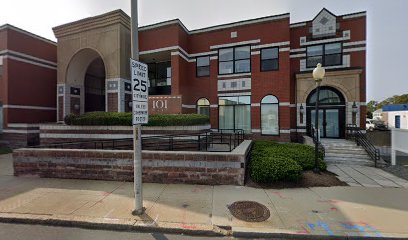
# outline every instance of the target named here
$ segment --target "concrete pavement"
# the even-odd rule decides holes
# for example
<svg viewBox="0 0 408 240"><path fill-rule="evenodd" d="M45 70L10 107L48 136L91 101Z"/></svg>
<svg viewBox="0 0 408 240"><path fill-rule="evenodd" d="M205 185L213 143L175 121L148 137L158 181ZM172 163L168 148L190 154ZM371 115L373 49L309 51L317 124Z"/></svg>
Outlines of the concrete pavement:
<svg viewBox="0 0 408 240"><path fill-rule="evenodd" d="M328 164L327 170L336 174L338 179L346 183L350 186L378 187L383 187L404 188L408 189L408 181L404 179L400 178L378 168L366 166L358 166L350 164L349 165L341 164Z"/></svg>
<svg viewBox="0 0 408 240"><path fill-rule="evenodd" d="M0 159L0 220L4 222L12 221L30 223L39 223L100 228L195 234L228 235L254 237L258 236L293 237L315 239L328 239L329 236L354 237L408 237L408 190L401 188L385 188L343 187L270 190L233 186L168 185L164 184L144 184L144 204L147 213L139 218L131 215L134 206L133 193L133 184L120 182L30 178L18 178L10 175L10 155L2 155ZM252 200L264 204L271 211L271 216L267 221L259 223L248 223L234 219L227 209L228 205L241 200Z"/></svg>

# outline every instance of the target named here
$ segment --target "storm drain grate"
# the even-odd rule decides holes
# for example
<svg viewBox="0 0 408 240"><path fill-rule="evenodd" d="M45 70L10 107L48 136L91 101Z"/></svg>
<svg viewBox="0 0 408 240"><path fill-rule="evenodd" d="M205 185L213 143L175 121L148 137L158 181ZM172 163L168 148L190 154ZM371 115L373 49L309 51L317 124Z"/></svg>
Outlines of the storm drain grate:
<svg viewBox="0 0 408 240"><path fill-rule="evenodd" d="M259 203L251 201L238 201L228 206L228 208L233 216L238 219L243 221L250 222L260 222L265 221L270 217L270 213L269 209L265 206Z"/></svg>

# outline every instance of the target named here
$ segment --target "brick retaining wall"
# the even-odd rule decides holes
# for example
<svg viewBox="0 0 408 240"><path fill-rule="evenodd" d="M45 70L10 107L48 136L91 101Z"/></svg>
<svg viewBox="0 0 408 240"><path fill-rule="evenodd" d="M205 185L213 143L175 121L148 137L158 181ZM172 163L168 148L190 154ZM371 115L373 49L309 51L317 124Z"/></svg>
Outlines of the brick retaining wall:
<svg viewBox="0 0 408 240"><path fill-rule="evenodd" d="M14 176L32 175L47 178L94 179L99 180L133 181L133 151L99 150L78 150L56 149L18 149L13 153L14 171ZM246 161L251 145L251 141L247 140L231 152L226 153L204 152L180 152L158 151L143 151L143 181L151 183L180 183L195 184L218 185L243 185L245 176Z"/></svg>
<svg viewBox="0 0 408 240"><path fill-rule="evenodd" d="M40 137L42 145L65 142L75 142L93 140L117 139L132 138L133 136L133 130L131 126L75 126L51 124L42 124L40 127ZM181 134L198 133L210 131L210 125L202 125L198 126L179 126L157 127L143 127L142 134L147 135Z"/></svg>
<svg viewBox="0 0 408 240"><path fill-rule="evenodd" d="M2 134L0 134L0 144L4 146L9 147L14 149L29 146L34 146L40 144L39 133L40 133L38 124L8 124L8 128L4 129Z"/></svg>

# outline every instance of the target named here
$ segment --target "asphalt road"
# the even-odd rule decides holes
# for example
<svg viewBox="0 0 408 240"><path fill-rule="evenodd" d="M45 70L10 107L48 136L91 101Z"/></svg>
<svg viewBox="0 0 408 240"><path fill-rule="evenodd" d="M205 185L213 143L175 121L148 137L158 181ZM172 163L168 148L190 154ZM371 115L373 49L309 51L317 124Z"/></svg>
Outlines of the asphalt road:
<svg viewBox="0 0 408 240"><path fill-rule="evenodd" d="M91 240L95 239L100 240L169 240L204 240L211 239L228 240L233 238L198 237L157 233L147 233L125 232L121 232L101 230L93 230L77 228L45 226L37 225L15 224L10 224L0 223L0 239L3 240L71 240Z"/></svg>

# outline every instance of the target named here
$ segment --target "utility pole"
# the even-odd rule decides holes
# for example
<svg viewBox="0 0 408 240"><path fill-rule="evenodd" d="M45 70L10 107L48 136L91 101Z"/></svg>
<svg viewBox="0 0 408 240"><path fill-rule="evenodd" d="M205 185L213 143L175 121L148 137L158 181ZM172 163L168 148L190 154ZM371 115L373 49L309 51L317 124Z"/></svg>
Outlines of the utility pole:
<svg viewBox="0 0 408 240"><path fill-rule="evenodd" d="M133 125L134 141L134 181L135 203L135 208L133 212L134 215L141 215L144 213L143 202L142 179L142 155L141 132L142 128L140 123L137 125ZM138 0L131 0L131 30L132 52L132 59L138 61L139 59L138 34Z"/></svg>

